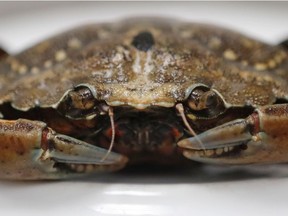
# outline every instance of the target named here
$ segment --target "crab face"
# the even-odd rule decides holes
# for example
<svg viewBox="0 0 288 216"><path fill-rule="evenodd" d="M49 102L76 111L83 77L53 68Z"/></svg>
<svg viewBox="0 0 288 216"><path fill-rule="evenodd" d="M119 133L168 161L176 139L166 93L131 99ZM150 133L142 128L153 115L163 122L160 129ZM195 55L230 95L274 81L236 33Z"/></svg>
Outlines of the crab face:
<svg viewBox="0 0 288 216"><path fill-rule="evenodd" d="M276 117L287 101L288 96L287 81L287 51L283 48L265 44L231 31L207 25L172 22L170 21L145 19L114 24L92 25L76 29L46 41L14 57L9 56L3 59L0 65L1 76L0 111L5 119L13 120L24 118L33 121L37 120L46 123L48 127L63 135L65 144L69 143L68 135L74 145L78 145L74 138L86 143L114 151L129 158L131 163L138 162L172 162L184 160L179 153L193 160L221 163L248 163L255 162L255 154L260 155L256 162L275 161L275 155L266 157L270 150L263 141L267 130L262 135L264 124L270 114L265 107L276 109L271 118L275 124ZM60 141L52 135L47 136L42 137L42 152L53 151ZM70 156L58 156L62 154L53 157L62 163L71 164ZM85 162L82 157L75 156L73 163L92 163L92 159ZM115 155L108 160L119 162ZM41 158L57 160L42 154ZM100 164L105 163L106 155L103 160L94 162ZM282 142L277 141L276 145L278 150ZM54 143L51 148L50 142Z"/></svg>

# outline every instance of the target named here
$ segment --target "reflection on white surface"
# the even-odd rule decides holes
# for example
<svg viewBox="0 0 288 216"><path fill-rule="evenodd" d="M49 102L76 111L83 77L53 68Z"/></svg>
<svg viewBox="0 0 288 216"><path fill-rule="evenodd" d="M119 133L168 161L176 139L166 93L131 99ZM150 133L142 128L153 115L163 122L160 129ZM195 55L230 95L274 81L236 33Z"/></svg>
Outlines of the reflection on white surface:
<svg viewBox="0 0 288 216"><path fill-rule="evenodd" d="M126 190L118 190L108 191L104 192L104 194L111 195L117 195L124 196L122 195L126 196L124 195L133 196L161 196L161 193L157 192L152 192L137 190L139 191L133 190L129 190L130 189Z"/></svg>
<svg viewBox="0 0 288 216"><path fill-rule="evenodd" d="M225 167L204 166L187 172L180 171L152 173L131 173L127 172L114 174L94 176L89 179L83 179L67 181L39 182L20 182L0 181L0 216L53 216L57 215L84 216L146 215L157 216L193 215L197 216L220 215L230 215L233 211L233 216L254 215L269 216L273 215L282 216L288 216L287 200L288 196L288 171L287 166L240 167L231 168Z"/></svg>
<svg viewBox="0 0 288 216"><path fill-rule="evenodd" d="M114 200L118 203L104 203L98 204L92 207L93 210L97 212L102 214L115 215L136 215L134 216L141 215L168 215L168 207L165 205L157 205L152 203L144 204L146 199L151 201L155 197L158 199L163 199L164 197L162 192L157 190L153 191L147 188L140 190L141 186L138 186L137 189L132 185L128 186L122 185L120 188L118 184L116 189L111 188L103 192L104 195L108 196L107 200ZM131 187L134 188L132 191ZM140 198L145 198L143 199Z"/></svg>
<svg viewBox="0 0 288 216"><path fill-rule="evenodd" d="M119 204L115 203L111 204L107 203L109 204L101 204L91 208L97 212L102 214L117 215L135 215L133 216L142 215L167 215L167 207L163 206L155 205L148 204L150 205L140 204Z"/></svg>

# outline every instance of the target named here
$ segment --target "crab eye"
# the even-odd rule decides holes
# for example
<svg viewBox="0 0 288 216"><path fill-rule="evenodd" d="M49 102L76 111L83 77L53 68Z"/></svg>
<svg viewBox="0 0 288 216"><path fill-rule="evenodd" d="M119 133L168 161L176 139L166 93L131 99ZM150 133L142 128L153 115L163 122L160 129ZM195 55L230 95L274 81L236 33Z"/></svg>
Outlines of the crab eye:
<svg viewBox="0 0 288 216"><path fill-rule="evenodd" d="M221 97L214 91L206 87L201 86L194 89L191 93L187 100L187 104L191 111L196 114L201 115L199 116L212 117L217 116L223 112L224 112L225 108L224 103Z"/></svg>
<svg viewBox="0 0 288 216"><path fill-rule="evenodd" d="M81 119L93 116L101 112L101 108L102 104L97 100L94 97L92 93L89 88L81 86L80 86L71 91L63 98L58 107L58 111L64 115L69 118L77 119Z"/></svg>
<svg viewBox="0 0 288 216"><path fill-rule="evenodd" d="M203 97L204 99L204 101L206 108L211 108L216 107L221 104L221 100L220 99L216 93L212 91L210 91Z"/></svg>
<svg viewBox="0 0 288 216"><path fill-rule="evenodd" d="M193 110L199 110L203 109L203 104L200 100L204 93L208 91L207 90L203 88L199 87L201 88L197 88L192 91L187 101L188 106Z"/></svg>
<svg viewBox="0 0 288 216"><path fill-rule="evenodd" d="M80 87L74 91L69 92L68 96L70 100L72 106L77 109L84 110L88 110L94 107L95 103L95 100L90 90L87 88Z"/></svg>

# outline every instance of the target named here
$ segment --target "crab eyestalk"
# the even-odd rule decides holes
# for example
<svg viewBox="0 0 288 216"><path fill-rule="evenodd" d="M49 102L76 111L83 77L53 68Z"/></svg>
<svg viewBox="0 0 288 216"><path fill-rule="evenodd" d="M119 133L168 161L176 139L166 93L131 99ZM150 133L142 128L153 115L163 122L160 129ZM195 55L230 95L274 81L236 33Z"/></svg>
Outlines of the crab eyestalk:
<svg viewBox="0 0 288 216"><path fill-rule="evenodd" d="M257 109L255 113L252 114L245 119L238 119L219 126L202 133L197 136L182 140L177 144L184 149L184 154L187 158L199 161L215 163L232 164L268 163L275 163L288 162L288 146L287 142L288 138L288 105L284 104L267 106ZM202 141L204 148L200 146L198 140Z"/></svg>

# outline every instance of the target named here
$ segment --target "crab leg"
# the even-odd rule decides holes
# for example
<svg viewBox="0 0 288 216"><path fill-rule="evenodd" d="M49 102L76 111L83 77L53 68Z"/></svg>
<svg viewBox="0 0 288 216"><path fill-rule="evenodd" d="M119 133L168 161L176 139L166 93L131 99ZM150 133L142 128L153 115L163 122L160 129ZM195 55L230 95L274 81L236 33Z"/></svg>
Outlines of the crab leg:
<svg viewBox="0 0 288 216"><path fill-rule="evenodd" d="M245 119L238 119L211 129L198 135L197 139L193 137L180 141L178 145L184 149L184 155L190 159L208 162L234 164L261 163L275 163L288 162L288 104L281 104L277 105L271 105L262 107L258 109L252 114ZM205 150L204 152L203 146L199 144L198 139L203 143ZM199 154L200 150L203 153Z"/></svg>
<svg viewBox="0 0 288 216"><path fill-rule="evenodd" d="M282 46L288 50L288 39L284 41L280 44Z"/></svg>
<svg viewBox="0 0 288 216"><path fill-rule="evenodd" d="M23 179L54 179L67 177L87 173L102 171L116 170L121 168L127 163L127 157L111 152L103 162L102 158L106 156L107 150L97 147L76 139L60 134L55 133L52 129L48 128L45 123L38 121L33 121L22 119L12 121L0 120L0 178Z"/></svg>
<svg viewBox="0 0 288 216"><path fill-rule="evenodd" d="M1 48L0 46L0 59L8 56L7 52L2 49Z"/></svg>

